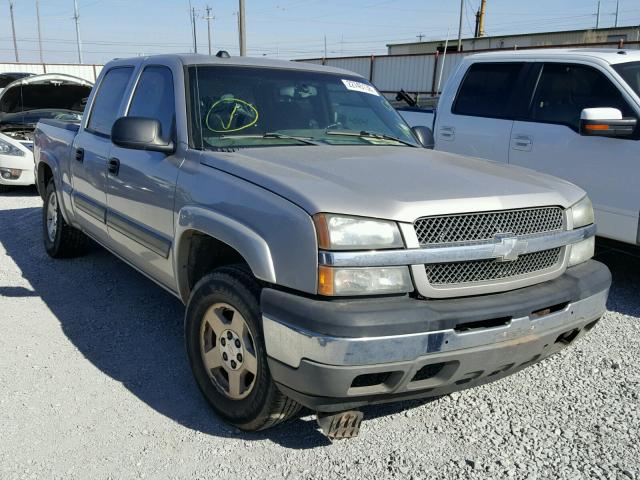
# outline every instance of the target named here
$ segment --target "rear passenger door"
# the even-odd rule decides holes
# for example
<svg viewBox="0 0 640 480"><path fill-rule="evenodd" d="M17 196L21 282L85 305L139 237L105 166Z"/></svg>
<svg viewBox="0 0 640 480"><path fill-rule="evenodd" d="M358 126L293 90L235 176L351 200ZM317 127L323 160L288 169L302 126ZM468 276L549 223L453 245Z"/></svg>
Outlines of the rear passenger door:
<svg viewBox="0 0 640 480"><path fill-rule="evenodd" d="M173 288L173 271L170 254L174 232L174 196L180 160L178 155L169 155L159 152L129 149L113 145L109 157L110 166L117 165L117 169L111 167L107 174L107 223L111 247L120 255L167 286ZM142 69L125 115L157 119L161 125L161 133L165 140L176 142L176 110L173 71L166 66L147 65Z"/></svg>
<svg viewBox="0 0 640 480"><path fill-rule="evenodd" d="M526 64L522 62L489 63L479 62L471 65L466 72L456 95L450 105L439 105L436 120L436 149L476 157L507 163L514 113L517 106L518 95Z"/></svg>
<svg viewBox="0 0 640 480"><path fill-rule="evenodd" d="M83 229L101 243L105 243L108 239L105 221L106 213L106 182L107 160L111 146L111 128L120 111L124 95L133 73L133 67L113 67L103 76L93 100L88 119L75 138L71 154L71 166L73 190L72 196L75 214Z"/></svg>
<svg viewBox="0 0 640 480"><path fill-rule="evenodd" d="M631 138L611 138L579 135L580 114L583 108L610 107L619 109L625 117L639 117L616 84L602 71L590 65L573 63L555 63L549 62L537 66L533 92L527 114L514 123L509 161L513 164L523 166L562 178L576 184L586 190L594 205L599 235L634 244L638 235L638 213L640 209L640 192L637 181L640 170L640 128Z"/></svg>

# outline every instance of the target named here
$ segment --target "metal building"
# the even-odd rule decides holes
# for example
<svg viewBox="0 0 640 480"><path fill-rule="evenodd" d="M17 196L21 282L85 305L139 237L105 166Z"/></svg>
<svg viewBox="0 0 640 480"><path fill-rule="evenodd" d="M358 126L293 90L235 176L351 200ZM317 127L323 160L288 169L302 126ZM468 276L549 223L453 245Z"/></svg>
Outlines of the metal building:
<svg viewBox="0 0 640 480"><path fill-rule="evenodd" d="M621 27L559 31L550 32L478 37L462 39L462 51L508 48L523 48L607 43L623 41L624 43L629 42L640 41L640 26ZM405 54L420 54L431 53L444 51L445 39L441 40L393 44L387 44L388 55ZM450 38L448 46L448 52L457 50L457 39Z"/></svg>

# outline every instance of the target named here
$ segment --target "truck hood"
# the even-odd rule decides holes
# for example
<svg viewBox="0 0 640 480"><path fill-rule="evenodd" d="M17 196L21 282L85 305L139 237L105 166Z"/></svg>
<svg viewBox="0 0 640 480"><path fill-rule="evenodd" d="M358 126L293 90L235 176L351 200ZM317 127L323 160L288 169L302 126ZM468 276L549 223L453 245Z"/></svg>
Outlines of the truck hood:
<svg viewBox="0 0 640 480"><path fill-rule="evenodd" d="M203 152L200 163L244 179L286 198L312 214L320 212L340 213L410 222L421 216L556 205L567 208L586 195L583 190L568 182L527 169L427 149L393 146L288 146L244 149L237 152Z"/></svg>

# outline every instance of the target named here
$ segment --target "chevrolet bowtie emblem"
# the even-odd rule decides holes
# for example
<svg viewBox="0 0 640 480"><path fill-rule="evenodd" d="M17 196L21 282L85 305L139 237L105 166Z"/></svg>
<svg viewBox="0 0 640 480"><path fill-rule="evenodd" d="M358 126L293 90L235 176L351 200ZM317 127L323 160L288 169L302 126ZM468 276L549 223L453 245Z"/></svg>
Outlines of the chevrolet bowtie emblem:
<svg viewBox="0 0 640 480"><path fill-rule="evenodd" d="M499 233L494 235L494 239L496 243L494 247L494 255L497 261L502 262L508 262L517 260L521 255L527 251L528 242L524 239L520 239L512 233Z"/></svg>

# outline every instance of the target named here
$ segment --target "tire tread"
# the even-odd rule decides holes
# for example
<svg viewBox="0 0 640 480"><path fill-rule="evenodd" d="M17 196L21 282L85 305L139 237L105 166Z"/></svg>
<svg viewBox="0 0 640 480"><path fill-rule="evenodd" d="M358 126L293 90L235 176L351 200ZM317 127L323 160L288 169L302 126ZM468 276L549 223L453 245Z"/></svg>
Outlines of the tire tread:
<svg viewBox="0 0 640 480"><path fill-rule="evenodd" d="M300 410L302 406L281 392L274 383L259 415L248 422L240 424L234 423L237 427L243 430L254 431L263 430L274 427L294 417ZM226 284L220 290L229 290L232 294L234 290L243 291L253 297L259 309L260 294L262 287L252 274L248 266L241 264L236 264L218 268L198 281L192 292L192 299L196 292L205 288L213 282L219 282Z"/></svg>

